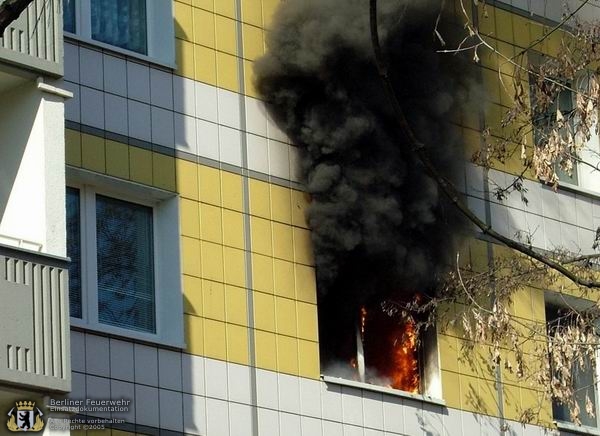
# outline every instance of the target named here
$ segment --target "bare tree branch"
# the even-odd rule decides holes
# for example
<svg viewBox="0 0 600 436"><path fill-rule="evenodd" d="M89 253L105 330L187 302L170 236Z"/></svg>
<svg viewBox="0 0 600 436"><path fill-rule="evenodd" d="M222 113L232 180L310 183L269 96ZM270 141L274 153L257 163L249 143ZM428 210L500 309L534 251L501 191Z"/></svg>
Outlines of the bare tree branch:
<svg viewBox="0 0 600 436"><path fill-rule="evenodd" d="M4 0L0 5L0 36L2 36L9 25L20 16L20 15L27 7L34 0Z"/></svg>
<svg viewBox="0 0 600 436"><path fill-rule="evenodd" d="M387 66L382 51L379 38L377 19L377 0L370 0L370 24L371 38L377 69L388 98L399 124L409 143L410 151L414 153L418 159L423 165L427 173L436 183L440 189L445 195L465 217L479 228L483 234L487 235L510 248L540 262L545 265L563 275L576 284L588 288L600 288L600 282L581 277L568 269L562 264L536 251L532 247L507 237L499 233L472 212L462 199L462 195L450 180L441 174L428 157L425 145L416 137L405 116L390 79Z"/></svg>

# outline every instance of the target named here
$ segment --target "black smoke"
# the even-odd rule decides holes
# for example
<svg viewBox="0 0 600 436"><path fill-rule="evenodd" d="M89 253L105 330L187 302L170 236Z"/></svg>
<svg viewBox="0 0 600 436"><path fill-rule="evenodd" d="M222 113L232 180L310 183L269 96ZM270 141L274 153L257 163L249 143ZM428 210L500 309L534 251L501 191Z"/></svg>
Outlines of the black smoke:
<svg viewBox="0 0 600 436"><path fill-rule="evenodd" d="M256 63L257 87L275 121L302 150L302 175L312 199L308 212L308 221L312 232L320 293L337 298L326 298L338 304L340 294L355 304L370 298L400 297L431 291L438 278L452 260L460 227L452 207L442 199L436 185L410 150L409 142L399 126L377 74L372 53L369 25L369 2L365 0L292 0L281 4L267 38L268 53ZM436 53L439 43L434 36L434 27L440 8L440 0L386 0L379 2L379 29L384 53L389 64L393 82L407 118L418 138L427 145L429 157L449 177L459 175L462 155L454 123L473 92L469 63L459 56ZM443 36L459 31L439 27Z"/></svg>

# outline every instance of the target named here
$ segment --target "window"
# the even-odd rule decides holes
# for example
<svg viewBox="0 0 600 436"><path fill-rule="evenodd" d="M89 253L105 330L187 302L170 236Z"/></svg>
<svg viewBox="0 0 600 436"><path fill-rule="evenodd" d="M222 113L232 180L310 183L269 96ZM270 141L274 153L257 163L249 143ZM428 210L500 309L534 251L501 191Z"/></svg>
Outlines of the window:
<svg viewBox="0 0 600 436"><path fill-rule="evenodd" d="M573 386L573 395L568 397L566 401L554 398L552 406L553 417L561 426L576 424L595 428L598 424L598 393L596 367L591 357L583 355L581 359L575 359L569 371L560 371L561 365L557 363L554 356L550 354L550 360L553 382L565 386ZM571 328L581 328L571 308L581 309L585 307L581 300L574 300L569 302L569 308L564 308L565 301L562 306L556 301L546 302L546 316L548 336L554 337ZM570 353L570 349L561 350L560 343L555 348L554 353ZM570 413L574 410L579 412L574 416ZM572 397L573 403L568 402Z"/></svg>
<svg viewBox="0 0 600 436"><path fill-rule="evenodd" d="M557 162L555 171L559 178L559 184L597 191L600 184L600 172L596 169L600 161L600 149L599 136L592 130L592 136L573 159L573 167L570 173L562 169ZM575 104L575 94L569 89L561 89L552 103L543 111L533 112L533 130L534 140L536 144L545 139L550 133L550 124L556 122L557 108L561 112L572 132L575 126L574 114ZM541 65L544 61L542 55L533 53L529 56L532 63L531 68L535 69L537 65ZM536 107L534 87L537 77L530 74L530 91L532 107ZM585 78L579 78L576 84L567 83L568 87L580 86L587 83ZM560 134L565 137L567 133L565 128Z"/></svg>
<svg viewBox="0 0 600 436"><path fill-rule="evenodd" d="M64 30L72 35L97 44L128 53L141 55L163 63L174 64L174 42L172 8L170 0L64 0Z"/></svg>
<svg viewBox="0 0 600 436"><path fill-rule="evenodd" d="M142 201L143 196L123 195L117 191L108 192L88 184L76 184L67 188L66 196L67 214L67 254L71 260L69 271L69 306L73 324L107 332L178 345L182 344L182 303L179 260L177 199L173 197L157 201Z"/></svg>
<svg viewBox="0 0 600 436"><path fill-rule="evenodd" d="M433 328L417 332L415 320L409 316L404 318L387 303L375 303L361 305L352 309L342 308L339 301L319 296L319 334L322 372L325 376L334 377L414 394L427 395L440 398L436 335Z"/></svg>

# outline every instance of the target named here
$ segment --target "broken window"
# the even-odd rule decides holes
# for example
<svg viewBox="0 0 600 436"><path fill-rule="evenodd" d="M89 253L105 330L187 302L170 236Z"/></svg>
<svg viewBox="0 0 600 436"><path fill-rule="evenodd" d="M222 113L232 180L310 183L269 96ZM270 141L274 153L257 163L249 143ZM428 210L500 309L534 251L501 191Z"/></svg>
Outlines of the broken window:
<svg viewBox="0 0 600 436"><path fill-rule="evenodd" d="M441 398L438 388L439 380L436 334L432 327L418 331L416 317L393 308L387 301L376 301L349 307L342 302L335 302L333 298L321 297L319 303L321 368L324 375L403 391L414 394L424 394Z"/></svg>

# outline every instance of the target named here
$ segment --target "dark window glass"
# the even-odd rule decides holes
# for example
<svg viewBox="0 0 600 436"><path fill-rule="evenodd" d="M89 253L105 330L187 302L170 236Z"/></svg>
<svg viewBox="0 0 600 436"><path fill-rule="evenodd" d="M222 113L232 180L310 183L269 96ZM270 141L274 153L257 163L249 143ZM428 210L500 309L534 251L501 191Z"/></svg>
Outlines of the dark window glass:
<svg viewBox="0 0 600 436"><path fill-rule="evenodd" d="M152 208L98 195L96 201L97 263L98 281L98 316L101 323L152 333L156 332L155 308L153 242L153 213Z"/></svg>
<svg viewBox="0 0 600 436"><path fill-rule="evenodd" d="M147 35L146 0L91 0L91 29L92 39L129 50L144 54L147 54Z"/></svg>
<svg viewBox="0 0 600 436"><path fill-rule="evenodd" d="M72 33L76 32L75 4L75 0L63 0L63 30Z"/></svg>
<svg viewBox="0 0 600 436"><path fill-rule="evenodd" d="M81 232L80 209L80 197L78 189L67 187L66 194L67 251L67 255L71 260L69 267L69 302L70 316L78 318L82 318L81 279Z"/></svg>

